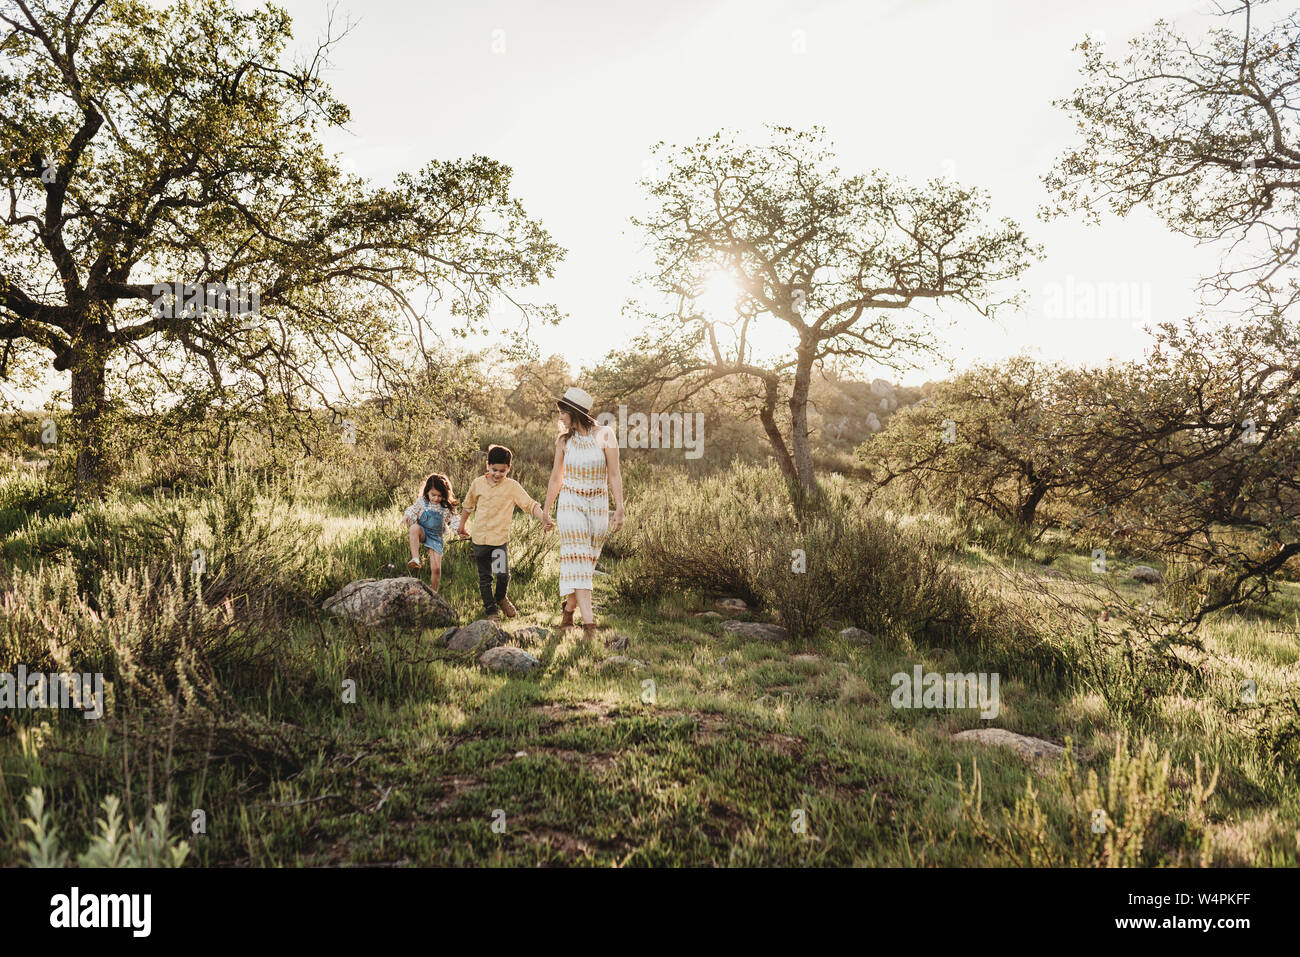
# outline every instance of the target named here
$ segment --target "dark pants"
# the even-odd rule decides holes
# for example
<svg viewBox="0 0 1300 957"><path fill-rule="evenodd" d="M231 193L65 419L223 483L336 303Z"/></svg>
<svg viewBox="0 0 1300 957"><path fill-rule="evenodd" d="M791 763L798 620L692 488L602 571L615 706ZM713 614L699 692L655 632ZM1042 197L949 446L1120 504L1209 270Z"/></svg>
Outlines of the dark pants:
<svg viewBox="0 0 1300 957"><path fill-rule="evenodd" d="M478 572L480 591L484 606L485 612L495 612L497 602L506 598L509 578L507 546L475 545L473 547L473 556ZM496 580L495 594L493 590L494 562L497 569L495 576Z"/></svg>

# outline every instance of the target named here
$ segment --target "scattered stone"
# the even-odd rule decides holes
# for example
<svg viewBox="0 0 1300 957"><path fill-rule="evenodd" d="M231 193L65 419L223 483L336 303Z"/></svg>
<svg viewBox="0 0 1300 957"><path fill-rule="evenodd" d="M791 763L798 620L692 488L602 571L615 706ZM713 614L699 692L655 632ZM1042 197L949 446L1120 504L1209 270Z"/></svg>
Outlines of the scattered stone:
<svg viewBox="0 0 1300 957"><path fill-rule="evenodd" d="M484 619L480 619L460 628L446 638L448 649L462 651L486 649L505 645L510 637L495 622Z"/></svg>
<svg viewBox="0 0 1300 957"><path fill-rule="evenodd" d="M725 631L747 639L779 642L787 640L789 636L786 629L778 625L759 622L745 622L734 620L729 620L722 623L721 628Z"/></svg>
<svg viewBox="0 0 1300 957"><path fill-rule="evenodd" d="M522 751L515 752L514 757L519 758L526 757L528 752Z"/></svg>
<svg viewBox="0 0 1300 957"><path fill-rule="evenodd" d="M719 619L723 617L722 615L715 611L708 611L704 612L698 612L693 614L693 617L709 618L714 619Z"/></svg>
<svg viewBox="0 0 1300 957"><path fill-rule="evenodd" d="M597 666L601 670L611 670L622 667L629 666L636 668L640 668L645 667L645 663L636 659L621 655L615 655L604 660Z"/></svg>
<svg viewBox="0 0 1300 957"><path fill-rule="evenodd" d="M619 633L614 635L605 642L605 648L613 650L624 650L628 648L630 643L630 639L627 635Z"/></svg>
<svg viewBox="0 0 1300 957"><path fill-rule="evenodd" d="M444 630L439 636L437 640L437 643L445 645L455 633L459 630L459 626L453 625Z"/></svg>
<svg viewBox="0 0 1300 957"><path fill-rule="evenodd" d="M737 598L725 598L715 602L715 607L723 611L736 612L744 612L749 610L749 607L744 600Z"/></svg>
<svg viewBox="0 0 1300 957"><path fill-rule="evenodd" d="M802 653L800 654L796 654L791 657L791 661L800 662L816 662L821 660L819 655L808 653Z"/></svg>
<svg viewBox="0 0 1300 957"><path fill-rule="evenodd" d="M1029 759L1062 757L1065 749L1061 746L1044 739L1023 735L999 728L982 728L959 732L953 736L955 740L971 741L976 743L994 746L1010 747L1022 756Z"/></svg>
<svg viewBox="0 0 1300 957"><path fill-rule="evenodd" d="M717 666L724 668L726 668L728 663L729 657L727 656L722 656L716 663Z"/></svg>
<svg viewBox="0 0 1300 957"><path fill-rule="evenodd" d="M1159 571L1152 567L1147 565L1138 565L1133 568L1130 573L1130 579L1144 583L1153 584L1157 584L1163 581L1163 577Z"/></svg>
<svg viewBox="0 0 1300 957"><path fill-rule="evenodd" d="M351 582L323 603L323 609L331 613L369 627L401 625L455 624L458 618L449 603L423 582L413 577L366 579Z"/></svg>
<svg viewBox="0 0 1300 957"><path fill-rule="evenodd" d="M509 637L519 644L525 644L535 642L543 642L549 638L551 633L547 628L536 625L531 625L509 633Z"/></svg>
<svg viewBox="0 0 1300 957"><path fill-rule="evenodd" d="M529 673L540 668L541 664L539 660L522 649L507 644L490 648L479 657L479 662L492 670L523 674Z"/></svg>
<svg viewBox="0 0 1300 957"><path fill-rule="evenodd" d="M855 644L869 645L875 642L875 636L871 633L863 629L855 627L847 627L839 632L840 638Z"/></svg>

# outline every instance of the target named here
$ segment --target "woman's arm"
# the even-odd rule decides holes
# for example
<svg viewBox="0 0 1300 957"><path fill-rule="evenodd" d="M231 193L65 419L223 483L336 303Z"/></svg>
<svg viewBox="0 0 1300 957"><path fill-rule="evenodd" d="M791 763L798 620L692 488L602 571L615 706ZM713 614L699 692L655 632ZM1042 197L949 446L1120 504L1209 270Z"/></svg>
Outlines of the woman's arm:
<svg viewBox="0 0 1300 957"><path fill-rule="evenodd" d="M606 458L608 484L616 505L615 512L611 519L609 530L614 533L622 527L624 516L624 501L618 443L612 429L606 427L600 441Z"/></svg>
<svg viewBox="0 0 1300 957"><path fill-rule="evenodd" d="M553 468L548 485L544 509L546 515L550 516L562 483L564 467L564 438L561 434L556 440Z"/></svg>

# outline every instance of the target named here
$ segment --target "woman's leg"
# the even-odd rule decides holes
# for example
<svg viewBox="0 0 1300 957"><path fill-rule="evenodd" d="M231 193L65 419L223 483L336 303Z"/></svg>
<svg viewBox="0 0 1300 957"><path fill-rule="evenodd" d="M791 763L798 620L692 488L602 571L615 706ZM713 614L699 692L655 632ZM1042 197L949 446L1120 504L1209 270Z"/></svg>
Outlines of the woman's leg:
<svg viewBox="0 0 1300 957"><path fill-rule="evenodd" d="M424 532L421 526L413 522L408 531L408 536L411 552L411 560L416 563L417 568L420 560L419 550L420 546L424 539Z"/></svg>
<svg viewBox="0 0 1300 957"><path fill-rule="evenodd" d="M430 574L431 587L434 592L438 592L440 586L442 555L433 550L429 550Z"/></svg>
<svg viewBox="0 0 1300 957"><path fill-rule="evenodd" d="M595 622L592 601L592 591L589 589L575 589L574 595L581 612L584 622L588 624Z"/></svg>

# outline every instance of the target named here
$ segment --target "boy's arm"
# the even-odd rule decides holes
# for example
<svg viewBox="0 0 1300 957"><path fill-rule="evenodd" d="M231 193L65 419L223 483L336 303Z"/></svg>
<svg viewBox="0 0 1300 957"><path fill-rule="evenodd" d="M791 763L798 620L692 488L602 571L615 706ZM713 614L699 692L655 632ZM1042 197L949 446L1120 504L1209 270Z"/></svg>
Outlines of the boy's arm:
<svg viewBox="0 0 1300 957"><path fill-rule="evenodd" d="M541 504L531 498L517 481L513 490L515 504L521 511L525 511L549 529L553 524L553 520L549 519L545 510Z"/></svg>

